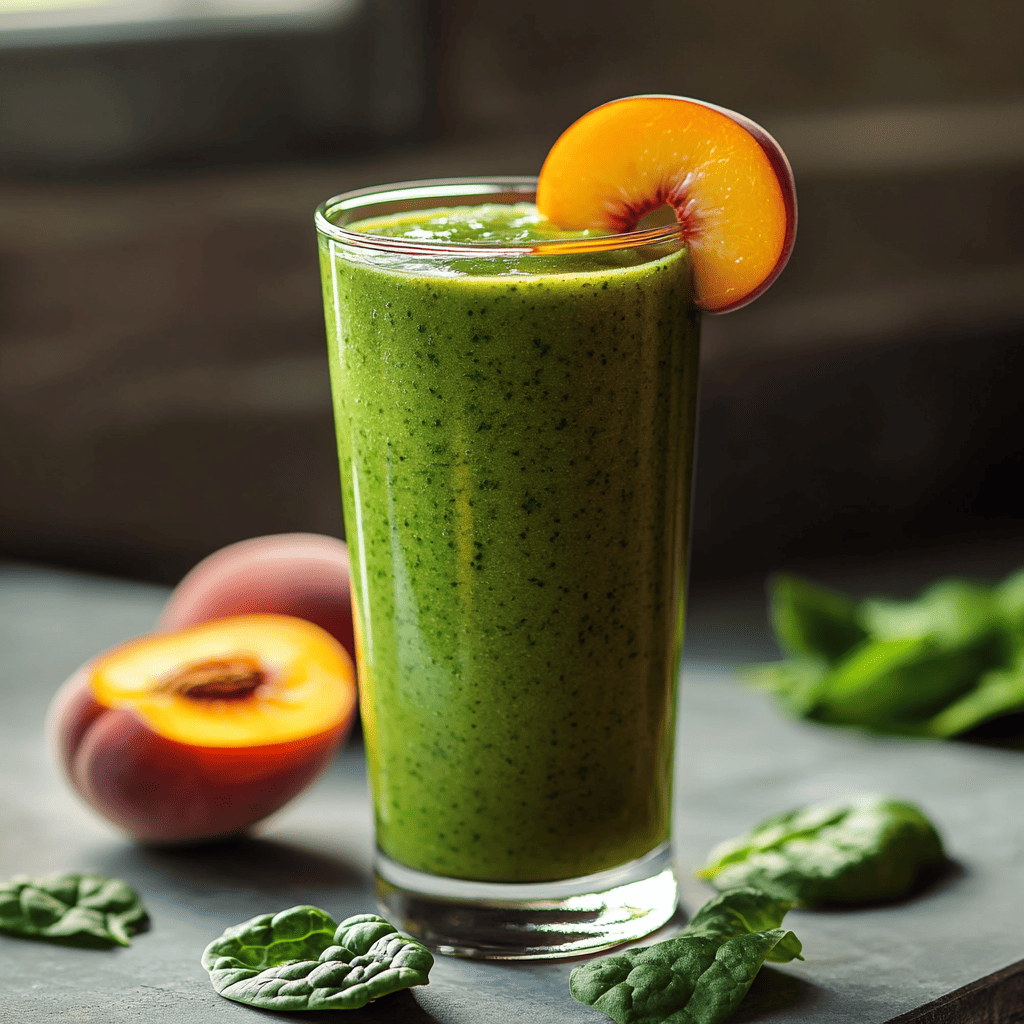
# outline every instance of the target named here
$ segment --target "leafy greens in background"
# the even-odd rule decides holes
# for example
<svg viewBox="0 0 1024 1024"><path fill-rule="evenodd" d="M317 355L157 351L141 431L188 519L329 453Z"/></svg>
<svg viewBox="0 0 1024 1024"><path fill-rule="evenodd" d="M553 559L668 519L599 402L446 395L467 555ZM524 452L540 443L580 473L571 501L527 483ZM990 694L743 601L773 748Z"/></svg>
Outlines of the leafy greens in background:
<svg viewBox="0 0 1024 1024"><path fill-rule="evenodd" d="M223 997L264 1009L288 1011L359 1008L380 997L413 985L426 985L433 958L429 951L415 940L399 935L391 924L376 915L356 915L337 925L329 915L314 906L302 905L274 914L265 914L228 929L205 949L201 963L209 973L214 989Z"/></svg>
<svg viewBox="0 0 1024 1024"><path fill-rule="evenodd" d="M765 960L782 963L801 957L801 944L792 931L778 927L793 903L751 888L739 888L724 892L703 906L678 937L577 966L570 975L570 992L575 1000L598 1009L620 1024L720 1024L736 1010Z"/></svg>
<svg viewBox="0 0 1024 1024"><path fill-rule="evenodd" d="M46 940L65 945L101 948L130 945L130 937L147 927L148 917L136 892L123 881L96 874L65 874L41 877L18 875L0 882L0 933Z"/></svg>
<svg viewBox="0 0 1024 1024"><path fill-rule="evenodd" d="M915 805L880 795L865 795L843 802L822 803L772 816L739 837L720 843L709 855L707 864L698 874L721 890L748 885L804 906L837 903L849 904L900 897L912 888L922 870L945 862L941 837L924 813Z"/></svg>
<svg viewBox="0 0 1024 1024"><path fill-rule="evenodd" d="M880 732L949 738L1006 715L1024 712L1024 574L1022 570L995 587L948 579L929 587L914 600L899 601L877 598L855 601L796 577L780 576L771 583L771 621L785 660L753 667L751 678L774 694L794 716L836 725L858 726Z"/></svg>

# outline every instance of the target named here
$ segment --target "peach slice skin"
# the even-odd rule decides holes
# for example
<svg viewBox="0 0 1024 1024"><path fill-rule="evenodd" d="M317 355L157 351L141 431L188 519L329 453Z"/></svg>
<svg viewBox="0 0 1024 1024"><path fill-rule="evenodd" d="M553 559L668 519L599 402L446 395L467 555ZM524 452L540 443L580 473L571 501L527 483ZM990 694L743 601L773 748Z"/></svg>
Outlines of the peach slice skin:
<svg viewBox="0 0 1024 1024"><path fill-rule="evenodd" d="M539 174L536 203L540 213L562 228L616 233L633 230L641 216L667 203L674 208L693 261L697 305L707 312L727 312L746 304L762 293L782 271L794 243L797 216L793 174L781 149L765 130L741 115L707 103L681 97L652 95L618 99L590 111L567 129L554 144Z"/></svg>

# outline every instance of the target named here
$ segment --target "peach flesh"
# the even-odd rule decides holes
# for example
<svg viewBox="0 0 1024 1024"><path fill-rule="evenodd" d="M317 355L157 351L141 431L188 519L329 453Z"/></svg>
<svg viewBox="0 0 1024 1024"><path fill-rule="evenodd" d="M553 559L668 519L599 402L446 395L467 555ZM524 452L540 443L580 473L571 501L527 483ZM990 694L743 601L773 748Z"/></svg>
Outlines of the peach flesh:
<svg viewBox="0 0 1024 1024"><path fill-rule="evenodd" d="M48 731L67 779L84 801L131 837L145 843L183 843L217 838L237 833L277 810L309 785L327 767L353 723L356 708L354 674L349 675L350 701L336 727L288 741L227 747L192 745L164 737L129 706L106 706L96 699L93 677L104 656L78 669L54 699L48 715ZM244 657L219 663L209 660L185 665L169 677L154 682L154 689L169 687L178 694L191 689L191 699L214 705L246 700L262 682L262 673L253 659ZM319 633L336 651L338 646Z"/></svg>
<svg viewBox="0 0 1024 1024"><path fill-rule="evenodd" d="M175 588L161 615L159 629L174 631L218 618L248 613L269 612L291 615L316 624L332 634L354 658L354 646L348 552L344 542L321 534L295 533L252 538L221 548L196 565Z"/></svg>
<svg viewBox="0 0 1024 1024"><path fill-rule="evenodd" d="M710 104L678 96L634 96L602 105L580 118L556 140L541 170L536 201L541 212L561 227L616 232L633 231L644 217L668 203L673 209L693 256L698 307L716 313L735 310L755 299L773 282L786 264L794 241L797 216L792 173L783 151L765 130L746 117Z"/></svg>

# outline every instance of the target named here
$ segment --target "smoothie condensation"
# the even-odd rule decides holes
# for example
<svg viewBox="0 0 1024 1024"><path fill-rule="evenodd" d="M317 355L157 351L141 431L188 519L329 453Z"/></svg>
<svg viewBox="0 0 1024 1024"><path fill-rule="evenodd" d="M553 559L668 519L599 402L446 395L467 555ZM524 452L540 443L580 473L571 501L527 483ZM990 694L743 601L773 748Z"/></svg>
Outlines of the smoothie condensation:
<svg viewBox="0 0 1024 1024"><path fill-rule="evenodd" d="M698 337L688 253L680 244L565 256L424 256L414 251L369 254L320 236L323 284L347 537L352 562L362 714L380 850L398 864L435 875L492 882L524 882L581 877L635 860L667 841L670 827L675 694L682 629L682 599L694 430ZM493 205L348 225L372 235L398 236L414 243L516 243L567 237L540 223L531 207Z"/></svg>

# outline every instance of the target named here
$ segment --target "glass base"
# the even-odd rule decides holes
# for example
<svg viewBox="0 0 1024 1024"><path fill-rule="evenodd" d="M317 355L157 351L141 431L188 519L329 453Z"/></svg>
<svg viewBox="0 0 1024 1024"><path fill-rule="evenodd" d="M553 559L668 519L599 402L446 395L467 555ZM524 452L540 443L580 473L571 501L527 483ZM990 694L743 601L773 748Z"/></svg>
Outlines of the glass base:
<svg viewBox="0 0 1024 1024"><path fill-rule="evenodd" d="M433 875L406 868L377 851L375 862L377 894L383 912L396 926L441 953L474 958L517 959L544 959L574 956L642 938L668 922L677 908L677 888L670 842L665 842L643 857L618 868L568 880L520 884L475 882Z"/></svg>

